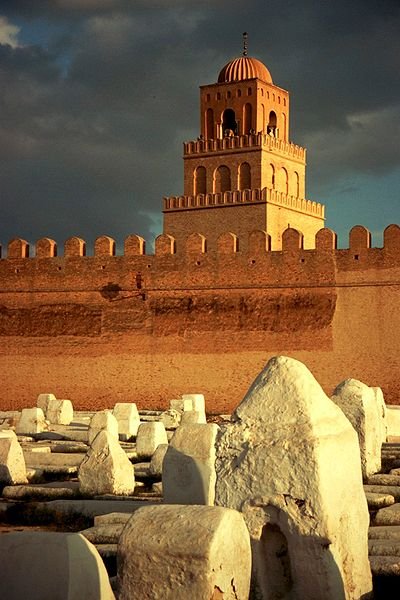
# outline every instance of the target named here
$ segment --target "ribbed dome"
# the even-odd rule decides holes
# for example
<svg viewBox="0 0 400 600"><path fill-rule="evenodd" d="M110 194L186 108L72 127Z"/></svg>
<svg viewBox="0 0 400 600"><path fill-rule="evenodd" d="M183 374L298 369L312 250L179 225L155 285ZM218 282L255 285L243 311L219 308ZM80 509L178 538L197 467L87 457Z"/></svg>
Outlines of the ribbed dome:
<svg viewBox="0 0 400 600"><path fill-rule="evenodd" d="M218 83L232 82L255 78L258 78L268 83L272 83L272 78L266 66L260 60L247 56L242 56L232 60L225 65L220 72L218 78Z"/></svg>

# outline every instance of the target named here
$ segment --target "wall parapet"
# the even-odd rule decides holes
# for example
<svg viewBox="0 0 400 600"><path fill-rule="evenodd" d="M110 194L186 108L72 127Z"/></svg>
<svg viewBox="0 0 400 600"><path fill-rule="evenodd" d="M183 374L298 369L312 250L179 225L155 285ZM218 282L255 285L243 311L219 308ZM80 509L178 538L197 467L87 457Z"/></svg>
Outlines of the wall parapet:
<svg viewBox="0 0 400 600"><path fill-rule="evenodd" d="M305 162L306 154L306 149L295 144L260 132L261 133L227 137L219 139L208 139L206 140L200 139L193 141L184 142L183 147L185 158L195 155L214 153L220 152L224 150L239 150L257 148L279 153Z"/></svg>
<svg viewBox="0 0 400 600"><path fill-rule="evenodd" d="M64 259L84 261L95 259L102 261L117 261L124 257L134 259L138 257L154 258L169 256L181 257L198 253L206 255L220 249L222 255L233 253L242 255L240 240L233 232L227 232L221 235L214 248L210 247L202 232L188 234L185 244L178 244L172 235L162 234L155 239L155 253L146 253L145 239L133 233L125 238L123 254L117 255L115 240L108 236L101 236L95 239L92 256L87 255L85 239L72 236L65 241L63 257L58 255L56 242L49 238L42 238L35 243L34 252L30 252L30 245L26 240L15 238L9 242L7 256L3 254L0 258L0 264L29 263L38 261L43 264L51 262L58 263ZM382 250L397 256L400 263L400 226L392 223L383 232L383 247L371 247L371 233L363 225L356 225L349 231L349 247L345 249L337 249L337 234L328 228L322 228L315 234L315 248L303 252L324 254L328 252L343 256L347 254L357 261L362 255ZM283 250L271 250L270 237L265 231L255 230L248 235L249 243L247 253L252 253L252 248L263 254L267 253L273 255L281 254L288 250L303 250L302 233L293 228L288 228L282 233Z"/></svg>
<svg viewBox="0 0 400 600"><path fill-rule="evenodd" d="M205 194L173 196L163 198L163 212L217 207L229 205L246 204L263 203L267 202L305 213L309 215L324 218L325 216L325 207L323 204L300 198L275 190L266 187L261 189L257 188L243 190L229 191L222 193L209 193Z"/></svg>

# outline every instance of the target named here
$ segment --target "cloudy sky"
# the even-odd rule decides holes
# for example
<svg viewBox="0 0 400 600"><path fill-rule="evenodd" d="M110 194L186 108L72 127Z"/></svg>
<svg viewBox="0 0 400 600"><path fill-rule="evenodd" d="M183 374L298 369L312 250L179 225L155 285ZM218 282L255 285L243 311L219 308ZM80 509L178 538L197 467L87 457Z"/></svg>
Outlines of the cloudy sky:
<svg viewBox="0 0 400 600"><path fill-rule="evenodd" d="M387 224L400 220L400 0L268 0L0 0L0 240L4 245L15 235L33 243L42 236L52 237L61 245L72 234L85 238L90 245L98 235L109 234L120 244L126 235L138 232L150 242L161 230L161 197L182 193L182 141L196 138L199 132L199 85L215 82L221 68L230 59L241 54L243 29L249 32L249 54L265 62L276 84L291 92L291 140L308 149L307 197L327 205L327 225L338 232L342 247L347 244L347 232L353 224L364 224L372 231L374 244L381 244L381 232Z"/></svg>

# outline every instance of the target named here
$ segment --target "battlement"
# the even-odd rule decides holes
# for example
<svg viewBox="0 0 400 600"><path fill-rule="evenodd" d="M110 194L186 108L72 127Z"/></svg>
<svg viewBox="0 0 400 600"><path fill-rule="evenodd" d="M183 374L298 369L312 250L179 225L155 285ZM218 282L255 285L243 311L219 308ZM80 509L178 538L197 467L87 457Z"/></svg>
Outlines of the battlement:
<svg viewBox="0 0 400 600"><path fill-rule="evenodd" d="M397 277L400 264L400 226L391 224L385 229L383 248L371 248L371 235L364 226L355 226L349 233L349 249L337 249L337 235L331 230L323 227L315 237L315 249L304 250L302 233L293 228L286 229L282 236L282 251L271 251L271 237L264 231L253 231L250 235L245 250L241 250L241 241L234 233L227 232L221 235L213 247L201 233L195 233L188 236L185 242L179 245L171 235L163 234L156 238L154 254L146 254L145 240L136 234L125 238L123 255L116 256L116 242L108 236L98 237L94 243L93 256L87 256L85 241L77 237L71 237L64 243L64 256L57 256L57 243L49 238L42 238L35 245L34 256L30 257L29 243L21 239L13 239L8 245L7 258L0 258L0 293L17 292L22 281L22 287L31 293L42 290L51 291L81 289L97 290L111 283L118 284L120 289L131 289L137 287L136 274L140 273L141 287L164 290L201 288L210 291L222 287L232 289L240 287L249 288L270 285L279 287L296 285L319 286L330 281L333 286L341 272L370 272L366 279L379 284L379 270L392 269L391 273L386 272L385 278Z"/></svg>
<svg viewBox="0 0 400 600"><path fill-rule="evenodd" d="M197 194L196 196L187 196L183 195L179 196L164 197L163 202L163 212L206 208L230 205L244 204L269 203L281 206L313 216L321 218L325 218L325 206L322 204L290 195L268 188L258 189L229 191L222 193Z"/></svg>
<svg viewBox="0 0 400 600"><path fill-rule="evenodd" d="M192 155L209 154L220 152L225 150L236 151L241 151L244 149L258 148L277 153L296 159L302 162L306 161L306 149L290 142L261 133L252 134L228 137L220 139L210 139L184 142L184 157L186 158Z"/></svg>

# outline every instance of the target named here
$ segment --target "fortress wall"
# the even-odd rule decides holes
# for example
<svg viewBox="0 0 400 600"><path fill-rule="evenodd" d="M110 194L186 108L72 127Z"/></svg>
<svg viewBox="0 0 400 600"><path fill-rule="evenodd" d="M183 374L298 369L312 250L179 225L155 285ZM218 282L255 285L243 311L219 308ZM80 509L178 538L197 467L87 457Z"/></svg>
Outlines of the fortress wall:
<svg viewBox="0 0 400 600"><path fill-rule="evenodd" d="M189 236L185 248L171 255L175 248L174 240L165 234L156 240L156 255L128 254L140 250L138 240L132 238L125 256L99 255L101 249L114 251L111 243L103 238L94 257L4 258L0 260L0 362L2 366L1 409L33 405L38 393L48 391L72 400L76 408L101 408L119 401L137 401L140 408L167 407L169 399L185 392L204 392L210 411L229 412L235 407L264 363L274 354L287 354L305 362L329 394L340 380L350 376L383 388L387 402L400 403L398 388L399 357L400 227L392 226L385 231L385 248L369 248L368 232L363 228L352 228L348 250L336 250L334 233L326 229L318 232L315 250L302 250L303 236L292 228L283 233L283 252L268 252L268 236L261 232L251 234L247 252L239 251L236 237L226 233L218 239L215 251L203 252L206 240L200 235Z"/></svg>

